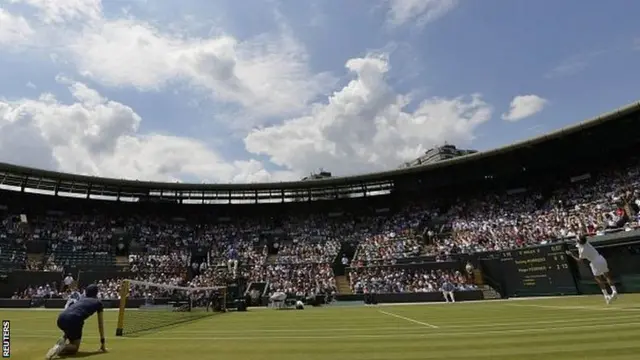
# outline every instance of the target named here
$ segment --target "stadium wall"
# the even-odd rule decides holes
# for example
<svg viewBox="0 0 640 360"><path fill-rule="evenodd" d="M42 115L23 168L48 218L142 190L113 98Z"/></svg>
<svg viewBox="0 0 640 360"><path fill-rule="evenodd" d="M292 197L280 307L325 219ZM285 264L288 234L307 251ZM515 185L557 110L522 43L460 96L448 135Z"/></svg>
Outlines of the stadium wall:
<svg viewBox="0 0 640 360"><path fill-rule="evenodd" d="M4 281L0 285L0 298L9 298L18 290L22 290L28 286L35 286L56 283L57 285L61 285L63 278L63 272L44 272L19 270L15 270L4 274L7 275Z"/></svg>
<svg viewBox="0 0 640 360"><path fill-rule="evenodd" d="M21 308L40 308L44 307L46 309L64 309L67 300L61 299L32 300L12 299L0 299L0 308L12 308L16 309ZM145 299L129 299L127 302L127 308L138 308L145 304ZM115 299L113 300L103 300L102 302L105 308L112 309L119 308L120 300ZM170 299L168 298L161 298L159 299L154 299L154 305L165 305L169 303Z"/></svg>
<svg viewBox="0 0 640 360"><path fill-rule="evenodd" d="M336 300L341 301L363 301L367 304L388 303L386 304L397 303L416 303L439 302L444 302L443 295L439 292L427 292L423 293L411 293L375 294L361 294L339 295L336 296ZM479 290L472 290L468 291L455 291L455 298L457 302L470 301L485 300L483 292Z"/></svg>

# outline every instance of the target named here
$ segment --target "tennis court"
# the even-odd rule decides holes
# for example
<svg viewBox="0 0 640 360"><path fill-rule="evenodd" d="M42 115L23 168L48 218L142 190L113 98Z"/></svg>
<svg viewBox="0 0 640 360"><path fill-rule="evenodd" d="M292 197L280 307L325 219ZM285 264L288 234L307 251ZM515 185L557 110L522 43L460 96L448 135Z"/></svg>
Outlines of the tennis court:
<svg viewBox="0 0 640 360"><path fill-rule="evenodd" d="M98 348L96 319L87 322L81 357L103 360L199 359L206 356L217 359L276 359L280 360L321 359L450 359L524 360L534 359L637 359L640 352L640 316L639 295L623 295L614 305L605 306L599 296L513 301L366 307L339 307L309 308L301 311L251 310L247 312L222 314L133 338L114 338L117 312L107 312L106 319L108 353L89 356L88 352ZM59 335L54 327L57 311L14 311L2 309L2 318L11 320L12 359L41 359Z"/></svg>

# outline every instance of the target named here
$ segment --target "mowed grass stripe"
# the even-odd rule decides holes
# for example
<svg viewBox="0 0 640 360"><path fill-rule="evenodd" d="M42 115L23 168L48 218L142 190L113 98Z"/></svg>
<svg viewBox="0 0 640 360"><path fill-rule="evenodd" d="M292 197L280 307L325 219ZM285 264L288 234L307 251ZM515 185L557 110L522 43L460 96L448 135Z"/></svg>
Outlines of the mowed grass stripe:
<svg viewBox="0 0 640 360"><path fill-rule="evenodd" d="M489 342L484 339L475 339L470 337L461 344L460 339L448 338L438 338L437 341L429 340L418 342L408 338L390 339L393 341L381 341L377 339L364 339L355 341L351 339L335 342L335 345L345 349L348 353L351 344L358 344L365 347L372 352L385 351L400 352L404 349L423 349L428 348L433 351L444 352L458 346L464 345L465 348L481 351L490 352L500 349L504 353L519 352L524 348L529 348L550 351L568 347L583 350L602 348L602 344L611 343L623 344L627 343L632 346L640 346L634 342L638 334L626 334L620 333L600 337L596 336L586 338L584 342L576 341L574 334L565 334L561 336L557 334L549 334L532 339L532 342L528 342L526 336L514 336L502 338ZM288 349L294 351L299 351L317 344L312 338L305 341L298 341L285 344ZM259 344L266 349L282 347L283 342ZM336 349L330 347L319 347L317 351L331 352ZM219 345L224 346L224 342Z"/></svg>
<svg viewBox="0 0 640 360"><path fill-rule="evenodd" d="M319 327L315 324L303 323L305 324L292 324L286 328L280 328L274 329L270 328L238 329L213 329L210 327L192 327L167 330L161 332L167 334L218 334L241 333L245 334L274 333L302 333L353 332L363 333L374 332L403 331L424 330L424 326L413 325L410 323L406 323L399 326L379 326L357 327L339 327L331 328ZM481 324L466 324L458 323L441 325L439 331L474 329L499 329L516 328L514 329L527 328L536 325L548 325L555 326L559 324L564 325L605 325L614 322L618 323L633 322L640 322L640 316L631 317L627 316L620 316L616 317L574 318L569 318L560 319L556 318L547 320L533 321L522 320L496 323L486 320Z"/></svg>
<svg viewBox="0 0 640 360"><path fill-rule="evenodd" d="M433 314L428 314L410 313L406 312L396 314L418 321L436 325L441 328L448 327L489 327L493 324L506 325L513 323L546 323L563 322L564 320L577 321L592 321L601 320L605 321L612 318L621 319L635 319L640 318L640 313L636 314L629 314L593 312L586 315L576 316L576 313L570 313L557 311L552 313L542 314L539 312L534 312L522 314L509 312L504 311L499 317L492 314L485 314L472 318L468 318L454 314L450 314L437 316Z"/></svg>
<svg viewBox="0 0 640 360"><path fill-rule="evenodd" d="M394 307L392 313L409 317L414 314L427 314L431 317L438 318L446 318L454 314L458 317L463 317L471 321L475 318L482 320L497 313L501 314L501 317L510 313L535 317L540 316L540 311L536 311L537 304L524 305L501 302L501 306L482 307L475 309L460 307L456 304L449 306L438 307L416 306ZM357 308L334 308L333 311L323 311L326 309L312 309L304 311L304 317L306 321L314 321L338 323L345 315L360 322L367 322L378 319L379 308L364 308L364 310ZM217 315L224 317L232 316L235 323L247 322L252 324L263 319L273 320L273 314L278 313L279 317L285 319L294 319L300 317L300 312L294 311L260 311ZM5 313L11 317L17 317L24 320L56 319L58 312L43 312L35 311L31 312L15 311L9 310ZM116 322L118 313L108 312L105 316L106 322ZM508 311L504 305L516 307L532 307L531 311L518 310ZM546 306L551 310L565 310L565 307ZM141 315L137 312L131 312L136 314L128 317L133 319ZM591 310L585 307L585 311Z"/></svg>
<svg viewBox="0 0 640 360"><path fill-rule="evenodd" d="M317 333L321 328L321 332L376 332L417 330L425 328L417 324L413 325L405 321L395 326L389 326L388 322L384 322L385 327L374 324L364 327L337 327L327 328L316 322L293 323L289 322L286 327L282 326L267 328L254 323L252 328L229 328L210 319L203 323L188 323L158 331L167 334L202 334L265 333L297 333L304 332ZM511 321L495 323L485 318L483 322L466 324L461 321L451 322L440 326L441 330L454 329L468 329L517 328L538 325L570 324L575 325L584 324L591 325L606 324L613 321L619 322L639 320L640 314L635 316L607 316L588 318L576 318L568 317L559 319L555 317L547 320L531 321L526 318L516 318ZM21 323L14 323L13 332L19 332L23 330L33 333L58 333L54 326L48 329L31 329L23 327Z"/></svg>
<svg viewBox="0 0 640 360"><path fill-rule="evenodd" d="M616 331L613 329L640 329L640 322L588 325L508 329L473 331L441 331L424 329L420 331L390 333L386 334L361 334L357 333L328 335L324 334L290 335L265 334L261 336L248 335L244 336L168 336L169 334L151 334L140 337L129 337L117 338L116 341L183 341L187 340L194 341L241 341L250 340L255 342L276 340L301 341L307 340L317 342L324 342L328 341L335 342L346 341L356 339L389 339L452 338L457 337L494 338L497 334L502 337L513 336L526 333L528 338L536 337L535 333L547 334L556 333L560 335L573 331L577 333L581 331ZM51 338L51 335L37 334L21 334L17 336L28 338ZM85 336L85 338L97 338L94 336Z"/></svg>
<svg viewBox="0 0 640 360"><path fill-rule="evenodd" d="M583 346L579 343L573 342L569 344L558 344L557 346L548 348L538 348L526 346L521 346L515 349L494 348L490 350L467 349L453 351L455 352L443 351L427 352L421 359L445 359L466 360L470 359L477 360L528 360L539 359L550 360L587 359L591 360L596 359L608 359L613 355L621 355L630 356L635 354L636 360L640 346L626 342L615 342L600 342ZM605 345L610 350L602 350Z"/></svg>
<svg viewBox="0 0 640 360"><path fill-rule="evenodd" d="M376 353L367 357L360 356L356 353L352 354L350 359L365 359L386 360L390 359L413 360L428 360L432 359L453 360L560 360L637 360L640 348L636 346L629 346L625 343L620 346L616 342L610 345L613 349L593 348L586 349L573 347L565 347L554 349L538 349L522 346L516 351L512 351L504 352L499 349L491 351L478 351L472 348L468 348L463 344L451 344L451 348L444 351L433 351L430 349L419 351L402 350L397 352Z"/></svg>
<svg viewBox="0 0 640 360"><path fill-rule="evenodd" d="M339 322L328 319L322 322L310 320L302 316L282 319L278 318L271 321L255 321L250 324L243 322L239 324L235 322L233 317L223 318L207 318L185 323L170 327L165 331L178 331L184 333L192 333L209 332L213 333L236 332L280 332L313 331L321 327L325 331L358 331L370 329L386 329L423 328L418 324L413 324L402 319L387 319L375 318L376 322L348 321ZM505 314L499 318L487 315L483 318L470 321L463 317L456 317L444 319L439 319L442 328L485 328L541 324L552 324L569 322L574 323L592 322L598 323L616 320L628 320L640 319L640 314L607 314L597 313L589 314L589 317L575 317L575 314L558 312L546 317L540 316L509 316ZM19 330L23 328L32 329L28 326L32 321L13 322L13 330ZM55 323L55 316L50 322ZM415 316L416 320L423 318ZM55 330L55 324L50 328ZM389 324L390 320L396 324ZM89 321L87 326L91 326ZM252 325L248 329L247 325Z"/></svg>
<svg viewBox="0 0 640 360"><path fill-rule="evenodd" d="M319 328L313 324L296 324L293 326L273 328L227 329L220 329L212 328L212 323L205 326L178 326L175 330L171 329L160 331L164 334L184 335L195 334L232 334L236 333L245 334L276 333L315 333L338 332L376 332L399 331L424 330L423 326L407 324L395 326L375 327L370 326L366 327L349 327ZM612 322L629 322L640 321L640 315L631 317L625 316L586 318L570 318L550 320L530 321L523 321L520 319L517 321L494 323L486 321L480 325L475 323L466 325L460 322L442 325L439 327L443 331L450 329L461 329L524 328L535 325L555 325L559 324L572 325L577 325L582 324L591 325L608 324ZM57 330L30 329L13 328L18 331L22 330L32 333L57 333Z"/></svg>
<svg viewBox="0 0 640 360"><path fill-rule="evenodd" d="M526 328L537 325L548 325L552 326L561 325L605 325L613 323L640 322L640 316L637 317L586 318L570 319L572 318L535 321L519 321L495 323L485 321L483 324L471 324L467 325L460 323L448 325L449 324L440 325L438 331L474 329L500 329L513 328L517 329ZM390 331L401 331L424 330L426 327L408 324L402 326L370 327L319 328L315 326L304 325L304 328L300 326L296 326L280 329L264 329L260 328L256 329L222 329L218 330L206 329L168 330L165 333L178 334L190 334L209 333L213 334L236 333L292 333L309 332L313 333L340 332L367 332Z"/></svg>
<svg viewBox="0 0 640 360"><path fill-rule="evenodd" d="M640 312L640 308L634 307L624 307L610 306L606 307L600 306L580 306L558 305L552 305L530 304L507 304L507 306L514 307L536 308L541 310L562 311L572 310L573 311L597 311L620 312Z"/></svg>
<svg viewBox="0 0 640 360"><path fill-rule="evenodd" d="M457 339L440 339L436 342L430 341L416 343L410 339L401 339L390 341L381 341L377 340L337 343L332 346L323 346L317 347L313 341L305 342L271 342L260 345L260 349L269 354L303 354L311 348L315 350L311 358L321 358L320 356L336 356L335 346L340 346L340 355L350 359L361 359L363 350L371 356L367 359L413 359L419 355L427 359L459 359L507 359L511 356L518 359L529 359L531 354L535 353L538 359L569 359L573 358L588 359L596 359L585 355L601 354L606 356L617 355L629 355L640 348L633 341L637 338L637 334L612 334L607 337L585 339L589 342L576 341L572 334L565 334L563 338L553 334L545 334L546 340L537 340L533 342L528 342L524 339L512 339L510 345L469 338L462 343ZM243 346L235 349L234 354L239 358L247 358L256 351L250 347ZM229 349L230 344L221 342L217 346L205 345L207 350ZM603 352L603 347L614 347L614 351ZM133 341L126 345L133 344L138 347L137 342ZM162 347L163 352L169 345Z"/></svg>
<svg viewBox="0 0 640 360"><path fill-rule="evenodd" d="M215 335L219 336L239 334L247 334L268 336L270 334L282 335L297 334L337 334L341 335L348 334L361 334L402 333L415 331L422 332L426 330L436 330L425 327L409 325L389 326L374 326L354 328L347 327L329 328L321 327L316 324L301 326L293 324L287 328L264 329L257 326L247 329L230 329L214 323L207 327L199 327L177 326L154 331L154 333L170 336L187 335ZM559 328L563 329L597 327L601 325L607 327L629 323L640 323L640 318L636 317L632 318L613 317L608 319L604 318L600 319L567 319L545 320L530 322L514 322L474 324L467 325L461 324L443 325L437 330L444 332L467 332L496 330L501 332L510 330L519 331L523 330L535 332L537 328ZM11 331L15 334L27 333L32 334L56 334L60 333L54 326L35 329L14 325ZM86 329L91 332L94 324L86 324ZM112 333L114 329L107 326L107 332Z"/></svg>

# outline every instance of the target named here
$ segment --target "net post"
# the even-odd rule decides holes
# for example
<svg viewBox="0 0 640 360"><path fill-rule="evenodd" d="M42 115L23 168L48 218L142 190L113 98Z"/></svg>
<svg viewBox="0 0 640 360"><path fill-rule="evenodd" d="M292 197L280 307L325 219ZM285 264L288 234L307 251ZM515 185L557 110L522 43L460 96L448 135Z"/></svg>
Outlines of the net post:
<svg viewBox="0 0 640 360"><path fill-rule="evenodd" d="M117 324L116 332L116 336L123 336L124 321L124 317L126 308L126 304L129 293L130 283L129 285L129 280L123 280L120 289L120 300L118 317Z"/></svg>
<svg viewBox="0 0 640 360"><path fill-rule="evenodd" d="M226 312L227 308L227 286L223 287L223 305L222 310Z"/></svg>

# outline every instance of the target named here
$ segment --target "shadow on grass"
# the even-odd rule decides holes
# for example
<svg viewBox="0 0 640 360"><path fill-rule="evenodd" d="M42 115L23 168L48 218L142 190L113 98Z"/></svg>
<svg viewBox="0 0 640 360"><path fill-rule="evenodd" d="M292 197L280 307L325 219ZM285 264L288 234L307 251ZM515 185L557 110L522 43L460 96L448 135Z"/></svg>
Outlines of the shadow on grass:
<svg viewBox="0 0 640 360"><path fill-rule="evenodd" d="M76 354L72 355L65 355L59 357L62 359L66 359L83 358L95 356L100 355L105 353L99 350L97 351L78 351Z"/></svg>

